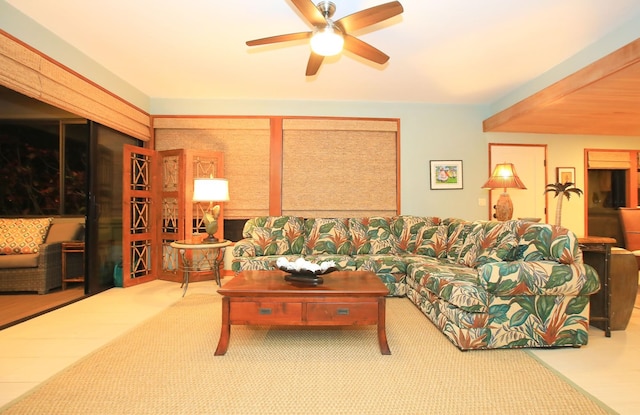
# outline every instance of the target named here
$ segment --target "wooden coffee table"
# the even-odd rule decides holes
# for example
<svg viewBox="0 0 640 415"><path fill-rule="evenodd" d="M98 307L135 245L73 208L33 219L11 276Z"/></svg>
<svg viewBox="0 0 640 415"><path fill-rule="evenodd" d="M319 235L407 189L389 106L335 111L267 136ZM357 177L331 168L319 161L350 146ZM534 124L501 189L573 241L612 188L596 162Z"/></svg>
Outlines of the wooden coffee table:
<svg viewBox="0 0 640 415"><path fill-rule="evenodd" d="M389 290L373 272L363 271L337 271L323 276L324 283L317 286L308 286L285 281L283 271L243 271L217 291L222 295L222 324L220 338L214 355L224 355L228 349L231 325L327 326L377 325L378 340L381 353L387 355L391 354L387 341L385 325L385 297Z"/></svg>

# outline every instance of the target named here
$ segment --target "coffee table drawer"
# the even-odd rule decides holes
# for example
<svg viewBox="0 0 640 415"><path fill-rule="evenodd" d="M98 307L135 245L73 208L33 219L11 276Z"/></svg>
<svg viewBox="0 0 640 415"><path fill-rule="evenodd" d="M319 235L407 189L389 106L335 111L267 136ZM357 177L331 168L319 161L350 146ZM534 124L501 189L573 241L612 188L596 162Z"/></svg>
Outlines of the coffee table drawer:
<svg viewBox="0 0 640 415"><path fill-rule="evenodd" d="M287 323L291 324L302 321L302 304L294 302L290 303L262 302L231 302L230 307L230 316L231 324L283 324Z"/></svg>
<svg viewBox="0 0 640 415"><path fill-rule="evenodd" d="M307 322L328 322L336 324L376 324L378 320L378 302L366 302L364 303L309 303L307 306Z"/></svg>

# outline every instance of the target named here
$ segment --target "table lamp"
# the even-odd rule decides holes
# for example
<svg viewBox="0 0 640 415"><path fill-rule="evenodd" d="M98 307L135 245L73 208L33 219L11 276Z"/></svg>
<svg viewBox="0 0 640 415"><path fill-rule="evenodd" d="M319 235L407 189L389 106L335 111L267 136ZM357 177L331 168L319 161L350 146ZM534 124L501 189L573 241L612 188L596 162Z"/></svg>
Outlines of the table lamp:
<svg viewBox="0 0 640 415"><path fill-rule="evenodd" d="M208 237L203 240L203 243L215 243L219 241L214 235L218 229L218 218L220 211L220 205L216 204L214 207L214 202L221 202L229 200L228 184L228 180L220 178L199 178L194 180L193 202L209 202L208 208L203 215L203 219Z"/></svg>
<svg viewBox="0 0 640 415"><path fill-rule="evenodd" d="M517 174L514 165L511 163L503 163L496 165L489 180L481 187L485 189L504 189L495 206L494 205L495 211L494 218L500 221L505 221L511 219L513 215L513 204L510 197L507 192L507 188L527 189Z"/></svg>

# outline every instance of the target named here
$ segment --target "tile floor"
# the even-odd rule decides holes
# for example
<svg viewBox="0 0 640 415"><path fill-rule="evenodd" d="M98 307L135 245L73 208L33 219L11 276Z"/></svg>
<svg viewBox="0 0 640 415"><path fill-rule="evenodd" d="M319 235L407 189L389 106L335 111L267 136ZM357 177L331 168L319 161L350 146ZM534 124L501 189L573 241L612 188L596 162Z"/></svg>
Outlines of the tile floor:
<svg viewBox="0 0 640 415"><path fill-rule="evenodd" d="M79 359L109 342L180 299L182 292L177 283L162 281L155 281L126 289L115 288L7 329L0 331L0 409ZM639 414L640 404L640 309L635 309L627 331L614 331L611 338L606 338L602 330L591 328L589 344L579 349L534 350L530 353L545 363L558 373L620 414ZM209 281L190 284L187 295L198 293L215 293L216 285Z"/></svg>

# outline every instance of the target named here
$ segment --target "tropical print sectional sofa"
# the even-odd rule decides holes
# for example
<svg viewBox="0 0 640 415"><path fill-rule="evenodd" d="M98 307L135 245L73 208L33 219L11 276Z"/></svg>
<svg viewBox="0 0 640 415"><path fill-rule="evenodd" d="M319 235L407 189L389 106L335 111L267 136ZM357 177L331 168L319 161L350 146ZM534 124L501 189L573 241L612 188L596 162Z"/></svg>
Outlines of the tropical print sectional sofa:
<svg viewBox="0 0 640 415"><path fill-rule="evenodd" d="M401 215L393 217L332 218L305 218L290 216L263 216L250 219L244 226L242 239L234 245L232 268L236 272L252 269L274 269L276 259L284 257L291 261L301 257L314 262L333 260L339 269L374 271L387 286L391 296L407 296L460 350L505 348L579 346L588 344L589 296L600 289L599 278L594 269L584 263L575 234L566 228L517 220L501 222Z"/></svg>

